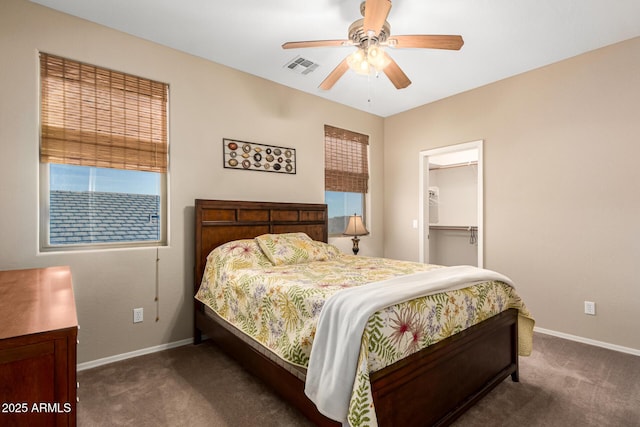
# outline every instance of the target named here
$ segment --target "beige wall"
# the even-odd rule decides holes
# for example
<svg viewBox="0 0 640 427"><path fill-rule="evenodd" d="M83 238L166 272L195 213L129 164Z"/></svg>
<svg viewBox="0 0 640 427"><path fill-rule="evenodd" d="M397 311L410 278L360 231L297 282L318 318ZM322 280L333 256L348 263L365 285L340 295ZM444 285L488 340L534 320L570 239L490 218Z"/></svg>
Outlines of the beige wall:
<svg viewBox="0 0 640 427"><path fill-rule="evenodd" d="M371 235L364 238L361 247L364 255L382 255L383 193L383 119L297 91L82 20L21 0L3 0L0 5L0 53L4 58L0 67L0 199L0 269L11 269L63 265L71 265L80 325L79 363L188 338L192 336L193 202L195 198L235 199L323 203L324 195L323 144L323 125L329 124L370 135L371 165L371 210L369 214ZM170 247L160 248L160 321L155 323L155 249L113 250L63 254L38 254L38 50L170 83ZM222 168L222 137L297 148L297 175L235 171ZM132 325L133 307L145 307L145 322ZM349 251L350 240L343 238L335 243Z"/></svg>
<svg viewBox="0 0 640 427"><path fill-rule="evenodd" d="M640 107L640 37L402 113L385 120L385 257L418 260L418 235L411 225L412 220L418 218L418 154L421 150L476 140L484 140L484 184L485 266L510 275L542 328L640 350L637 320L640 303ZM594 317L583 314L583 300L596 301L598 314ZM415 158L415 165L407 165L407 156Z"/></svg>

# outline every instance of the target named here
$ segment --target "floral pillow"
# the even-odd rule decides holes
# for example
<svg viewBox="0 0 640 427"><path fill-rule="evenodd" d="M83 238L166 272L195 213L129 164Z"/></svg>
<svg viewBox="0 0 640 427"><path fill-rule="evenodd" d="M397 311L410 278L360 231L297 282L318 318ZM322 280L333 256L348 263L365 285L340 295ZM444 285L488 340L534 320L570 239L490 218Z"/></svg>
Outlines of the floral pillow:
<svg viewBox="0 0 640 427"><path fill-rule="evenodd" d="M306 233L284 233L282 234L265 234L254 238L264 253L274 265L286 265L310 262L315 261L325 261L337 257L341 252L334 246L325 243L312 240Z"/></svg>
<svg viewBox="0 0 640 427"><path fill-rule="evenodd" d="M265 255L254 239L243 239L226 243L213 250L210 256L215 258L214 263L233 270L244 269L255 269L272 267L272 263Z"/></svg>
<svg viewBox="0 0 640 427"><path fill-rule="evenodd" d="M342 252L336 246L326 243L319 241L312 241L315 248L314 249L315 253L314 257L319 259L314 260L330 260L338 257L342 255Z"/></svg>

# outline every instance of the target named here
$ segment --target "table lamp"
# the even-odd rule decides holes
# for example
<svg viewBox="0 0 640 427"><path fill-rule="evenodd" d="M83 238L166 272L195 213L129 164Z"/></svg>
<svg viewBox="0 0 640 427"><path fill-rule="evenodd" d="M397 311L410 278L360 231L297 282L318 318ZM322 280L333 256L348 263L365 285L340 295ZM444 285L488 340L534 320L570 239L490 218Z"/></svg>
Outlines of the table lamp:
<svg viewBox="0 0 640 427"><path fill-rule="evenodd" d="M359 251L359 236L365 235L369 234L362 221L362 216L355 214L349 217L349 221L342 235L354 236L352 239L353 243L353 247L352 249L355 256Z"/></svg>

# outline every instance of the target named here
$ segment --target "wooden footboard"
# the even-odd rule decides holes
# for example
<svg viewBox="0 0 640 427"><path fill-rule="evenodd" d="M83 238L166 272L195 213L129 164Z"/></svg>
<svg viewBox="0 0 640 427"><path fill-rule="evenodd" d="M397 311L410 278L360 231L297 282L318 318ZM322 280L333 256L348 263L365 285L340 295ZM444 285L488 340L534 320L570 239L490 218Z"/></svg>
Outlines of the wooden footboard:
<svg viewBox="0 0 640 427"><path fill-rule="evenodd" d="M466 330L422 350L390 366L371 374L372 389L379 426L448 425L510 374L514 381L518 381L517 330L517 310L510 309ZM229 241L255 237L260 234L301 231L306 233L316 240L327 241L327 205L259 202L196 200L196 256L194 293L198 290L208 254L214 248ZM202 332L215 342L218 346L293 405L318 426L337 426L341 425L322 415L304 393L304 382L243 341L204 313L203 305L195 300L194 325L194 342L199 344Z"/></svg>
<svg viewBox="0 0 640 427"><path fill-rule="evenodd" d="M379 425L383 426L426 425L448 425L509 375L514 381L518 380L517 333L517 310L511 309L420 351L382 370L371 374L372 391Z"/></svg>
<svg viewBox="0 0 640 427"><path fill-rule="evenodd" d="M371 374L372 389L379 426L445 426L452 422L510 374L514 381L518 381L517 335L517 310L510 309L483 322L420 351L390 366ZM341 425L319 413L314 404L304 395L304 382L244 342L203 312L197 312L196 317L196 327L211 339L226 353L300 411L315 424L321 426L338 426Z"/></svg>

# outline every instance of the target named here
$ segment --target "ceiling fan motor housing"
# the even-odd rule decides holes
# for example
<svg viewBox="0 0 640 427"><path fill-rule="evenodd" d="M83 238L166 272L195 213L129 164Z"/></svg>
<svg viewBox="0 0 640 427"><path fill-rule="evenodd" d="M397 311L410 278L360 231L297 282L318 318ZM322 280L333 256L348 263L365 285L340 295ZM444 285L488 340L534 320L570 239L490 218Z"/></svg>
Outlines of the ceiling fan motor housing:
<svg viewBox="0 0 640 427"><path fill-rule="evenodd" d="M378 34L367 34L364 29L364 19L359 19L352 23L348 31L348 38L356 45L365 48L370 44L379 44L385 42L390 34L390 24L386 20Z"/></svg>

